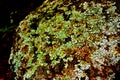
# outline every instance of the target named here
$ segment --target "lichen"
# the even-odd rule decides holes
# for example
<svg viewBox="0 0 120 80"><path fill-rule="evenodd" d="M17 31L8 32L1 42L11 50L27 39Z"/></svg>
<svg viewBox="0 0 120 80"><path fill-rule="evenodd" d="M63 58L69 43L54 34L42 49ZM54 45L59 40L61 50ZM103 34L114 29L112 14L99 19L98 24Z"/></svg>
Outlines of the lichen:
<svg viewBox="0 0 120 80"><path fill-rule="evenodd" d="M108 1L105 3L95 3L92 1L88 3L88 2L81 3L80 0L70 1L72 0L56 0L50 1L52 0L46 0L42 5L25 17L25 19L21 21L17 29L16 30L16 36L14 44L12 48L11 49L11 53L9 61L12 70L14 71L16 80L40 80L44 79L46 80L50 79L57 80L77 80L75 79L81 80L83 79L88 80L92 80L107 79L109 80L114 78L115 74L115 72L110 68L108 67L115 66L120 59L120 50L119 52L120 47L118 46L120 39L119 34L120 32L119 27L120 19L120 15L116 12L115 12L117 8L113 2Z"/></svg>

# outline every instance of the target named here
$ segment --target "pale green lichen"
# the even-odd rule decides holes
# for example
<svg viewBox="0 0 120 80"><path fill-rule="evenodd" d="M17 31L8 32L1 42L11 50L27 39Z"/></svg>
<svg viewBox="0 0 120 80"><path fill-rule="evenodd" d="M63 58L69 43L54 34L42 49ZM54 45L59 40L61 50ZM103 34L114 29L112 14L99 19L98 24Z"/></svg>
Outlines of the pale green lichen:
<svg viewBox="0 0 120 80"><path fill-rule="evenodd" d="M40 80L45 79L45 80L49 79L58 80L68 80L72 79L73 80L78 78L80 80L83 78L86 80L94 78L90 76L89 76L87 72L84 71L88 70L92 70L91 67L93 67L99 70L102 70L102 65L108 65L106 66L115 65L120 59L120 54L118 50L115 48L118 48L117 44L120 39L118 33L119 33L118 28L118 24L120 20L120 16L119 14L115 12L116 7L113 3L108 1L107 3L95 3L91 1L90 3L86 2L82 3L78 0L72 1L61 0L57 0L49 1L51 0L46 0L43 4L34 11L29 14L23 21L21 21L17 29L16 28L17 35L16 33L15 43L11 50L11 54L10 56L9 63L15 66L12 66L12 69L16 75L15 74L15 79L17 80L21 79L22 80ZM112 74L102 78L101 75L97 76L95 76L97 80L98 79L111 79L114 75L113 71L112 70ZM107 74L110 72L105 72L107 73L103 73L103 74Z"/></svg>

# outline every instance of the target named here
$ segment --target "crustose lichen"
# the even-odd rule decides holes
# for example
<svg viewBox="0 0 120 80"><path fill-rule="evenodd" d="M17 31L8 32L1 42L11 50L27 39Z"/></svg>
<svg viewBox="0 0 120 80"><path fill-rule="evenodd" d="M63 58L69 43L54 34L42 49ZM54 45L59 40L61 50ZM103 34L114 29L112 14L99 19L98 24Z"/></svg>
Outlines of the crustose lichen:
<svg viewBox="0 0 120 80"><path fill-rule="evenodd" d="M114 78L114 74L115 75L113 70L108 67L113 66L120 60L120 50L119 52L120 47L117 45L120 40L119 35L120 32L119 27L120 15L114 11L117 9L114 5L114 3L108 1L107 3L99 3L89 2L80 3L79 0L76 0L76 2L69 0L70 1L62 0L57 0L49 1L51 0L46 0L43 4L34 11L29 14L23 21L21 21L16 31L17 32L14 45L11 50L11 53L10 57L9 62L12 66L13 64L12 69L16 75L15 74L15 79L17 80L21 79L22 80L40 80L44 79L46 80L50 79L59 80L68 80L73 79L73 80L77 79L81 80L82 79L88 80L89 79L99 79L101 80L106 79L110 79Z"/></svg>

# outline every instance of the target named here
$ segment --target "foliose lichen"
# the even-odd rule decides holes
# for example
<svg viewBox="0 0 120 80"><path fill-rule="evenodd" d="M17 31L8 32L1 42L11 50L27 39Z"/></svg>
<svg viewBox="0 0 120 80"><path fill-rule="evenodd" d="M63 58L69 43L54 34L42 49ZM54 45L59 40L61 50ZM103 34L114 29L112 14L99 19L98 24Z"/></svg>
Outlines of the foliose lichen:
<svg viewBox="0 0 120 80"><path fill-rule="evenodd" d="M110 80L114 78L115 74L114 70L111 69L110 66L114 66L119 60L120 62L120 46L117 44L120 44L120 36L119 38L120 32L120 15L116 11L117 7L116 7L114 2L107 1L106 3L95 3L92 1L88 3L88 2L81 3L80 0L74 0L76 1L68 0L46 0L42 5L25 17L25 19L21 21L17 29L16 30L16 36L14 44L12 48L11 49L11 54L9 59L9 63L12 65L11 68L15 74L15 80L49 80L47 79L56 80L77 80L75 79L82 80L101 80L105 79Z"/></svg>

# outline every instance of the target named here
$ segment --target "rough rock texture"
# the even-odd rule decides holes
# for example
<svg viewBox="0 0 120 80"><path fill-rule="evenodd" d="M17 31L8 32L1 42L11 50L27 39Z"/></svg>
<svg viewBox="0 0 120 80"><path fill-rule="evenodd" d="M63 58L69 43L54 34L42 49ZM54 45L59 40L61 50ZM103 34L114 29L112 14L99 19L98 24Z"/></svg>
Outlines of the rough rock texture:
<svg viewBox="0 0 120 80"><path fill-rule="evenodd" d="M11 49L11 54L9 60L10 65L11 63L11 68L15 75L14 75L16 80L111 80L115 78L115 72L119 70L119 68L115 69L116 66L120 60L120 36L119 38L120 32L120 14L116 13L117 8L114 2L106 1L105 3L101 3L87 2L82 3L78 0L46 0L41 6L24 18L26 19L22 20L16 30L16 36L13 47Z"/></svg>

